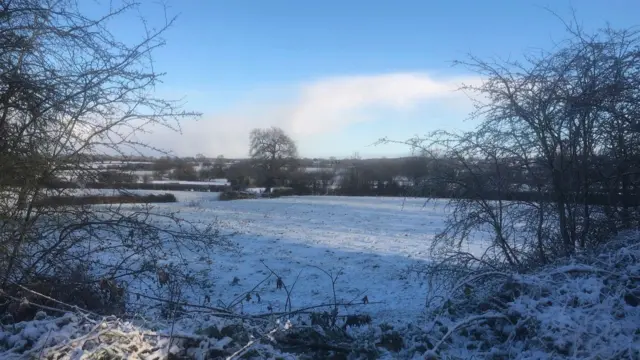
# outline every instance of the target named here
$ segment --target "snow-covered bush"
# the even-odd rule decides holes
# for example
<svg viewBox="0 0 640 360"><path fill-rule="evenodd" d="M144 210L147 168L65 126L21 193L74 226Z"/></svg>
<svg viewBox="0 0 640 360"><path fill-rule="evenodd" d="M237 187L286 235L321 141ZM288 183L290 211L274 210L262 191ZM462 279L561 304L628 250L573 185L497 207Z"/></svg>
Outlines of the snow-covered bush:
<svg viewBox="0 0 640 360"><path fill-rule="evenodd" d="M640 234L634 232L595 250L524 273L505 272L486 266L469 269L463 274L459 273L453 286L437 301L425 330L429 337L428 355L434 357L441 355L457 359L479 358L498 359L507 358L530 359L562 358L585 359L639 358L640 352Z"/></svg>

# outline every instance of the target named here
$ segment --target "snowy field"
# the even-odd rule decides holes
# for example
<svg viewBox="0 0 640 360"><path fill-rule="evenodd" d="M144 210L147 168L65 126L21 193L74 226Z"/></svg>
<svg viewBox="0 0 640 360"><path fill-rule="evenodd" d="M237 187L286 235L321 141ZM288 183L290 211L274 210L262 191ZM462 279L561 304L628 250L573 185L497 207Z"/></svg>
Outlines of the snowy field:
<svg viewBox="0 0 640 360"><path fill-rule="evenodd" d="M153 204L160 209L179 210L182 218L198 221L215 221L224 233L235 234L230 238L238 247L233 251L219 251L210 267L210 276L215 285L206 293L186 293L188 301L201 304L206 295L215 303L219 300L227 304L236 297L250 290L270 274L265 264L280 276L289 288L296 281L291 300L294 309L333 302L331 279L323 270L333 275L340 274L335 285L338 302L360 301L365 295L371 303L365 307L342 309L347 313L352 310L371 314L375 322L405 322L414 320L423 310L428 289L423 280L409 270L428 261L429 247L434 235L442 229L445 213L444 201L425 203L423 199L331 197L298 197L217 202L218 193L174 192L180 202L169 204ZM255 297L235 310L246 313L262 313L284 311L286 292L277 289L274 277L258 287L256 291L260 296L260 302ZM192 264L194 272L206 268L195 255Z"/></svg>
<svg viewBox="0 0 640 360"><path fill-rule="evenodd" d="M32 321L0 328L0 359L31 359L43 354L64 354L63 358L91 358L106 351L126 357L133 349L150 354L146 358L167 358L169 353L192 354L195 359L211 358L210 350L221 356L215 358L298 359L289 349L286 334L292 334L292 339L331 344L337 333L307 326L306 320L294 316L284 322L270 316L239 320L239 314L267 314L285 311L286 291L277 288L273 277L266 281L271 269L281 277L289 289L295 284L291 297L293 311L334 302L331 279L325 273L340 274L335 283L336 301L340 303L358 302L366 295L370 304L353 307L339 307L340 315L370 314L374 326L348 327L350 349L376 349L379 359L425 359L439 358L462 359L640 359L640 264L640 232L632 231L620 235L596 254L584 254L522 275L483 269L457 281L451 292L438 294L447 299L446 311L428 314L424 312L429 286L411 269L429 262L429 248L434 236L442 229L447 213L444 200L424 203L424 199L332 197L297 197L219 202L217 193L173 192L180 202L153 204L158 210L178 211L185 219L216 223L235 245L231 250L216 249L212 264L196 253L190 255L189 264L194 273L206 269L215 286L182 292L182 301L203 305L205 297L212 299L209 306L224 307L251 291L251 299L236 302L235 314L229 318L209 310L190 314L176 321L153 318L154 311L140 312L135 309L151 309L152 301L130 297L131 320L107 319L98 324L87 316L68 314L61 318L50 318L42 313ZM394 349L386 346L383 339L402 337L402 346ZM472 253L483 249L482 234L476 234ZM143 283L129 282L129 290L145 292ZM190 341L170 342L174 334ZM135 191L145 195L153 191Z"/></svg>

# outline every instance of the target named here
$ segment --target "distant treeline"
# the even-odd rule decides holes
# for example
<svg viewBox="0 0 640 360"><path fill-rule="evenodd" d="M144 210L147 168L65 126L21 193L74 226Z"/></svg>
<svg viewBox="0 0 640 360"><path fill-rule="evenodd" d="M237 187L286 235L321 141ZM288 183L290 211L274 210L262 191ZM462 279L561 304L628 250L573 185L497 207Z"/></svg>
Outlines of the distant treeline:
<svg viewBox="0 0 640 360"><path fill-rule="evenodd" d="M307 186L299 184L293 184L291 192L286 194L299 196L312 195L361 196L408 197L429 198L452 198L496 200L532 202L554 202L558 200L556 194L549 192L525 191L513 191L509 192L487 191L477 193L447 190L422 186L401 186L394 183L390 185L373 188L360 187L356 188L339 188L329 189L323 192L315 192ZM232 187L212 185L201 185L168 183L164 184L140 183L122 183L116 184L91 183L83 185L83 188L92 189L109 189L114 188L132 190L185 191L199 191L222 192L230 190L242 190L237 186ZM582 194L570 194L566 200L572 203L599 206L615 204L622 206L640 206L640 195L635 193L624 196L620 194L611 194L603 192L591 192L586 195ZM74 182L50 182L47 187L54 188L82 188Z"/></svg>
<svg viewBox="0 0 640 360"><path fill-rule="evenodd" d="M165 193L165 194L136 195L132 194L110 195L97 195L75 196L52 196L39 199L34 201L33 206L37 207L78 206L103 204L122 204L126 203L130 204L141 203L164 203L177 202L176 196L170 193Z"/></svg>
<svg viewBox="0 0 640 360"><path fill-rule="evenodd" d="M554 202L559 201L556 194L549 192L520 191L510 192L499 192L495 191L489 192L475 193L450 191L430 189L423 189L412 187L399 187L392 189L385 188L379 189L336 189L329 192L330 195L351 196L378 196L401 197L436 198L449 199L453 198L466 199L482 199L490 201L515 201L535 203L544 202ZM576 204L584 204L596 206L604 206L614 204L621 206L640 206L640 195L631 193L629 197L621 194L610 194L599 192L586 194L569 194L566 201Z"/></svg>

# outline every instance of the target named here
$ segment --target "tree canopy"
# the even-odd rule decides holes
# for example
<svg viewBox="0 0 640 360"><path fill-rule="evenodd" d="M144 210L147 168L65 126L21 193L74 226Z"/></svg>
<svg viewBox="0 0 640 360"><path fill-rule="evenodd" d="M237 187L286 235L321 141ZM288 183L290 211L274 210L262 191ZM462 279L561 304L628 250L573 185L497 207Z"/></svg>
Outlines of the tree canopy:
<svg viewBox="0 0 640 360"><path fill-rule="evenodd" d="M265 186L269 189L274 186L282 173L286 170L292 170L295 165L295 161L298 157L297 147L294 141L281 129L277 127L262 129L255 129L250 132L250 155L255 165L260 171L264 181Z"/></svg>

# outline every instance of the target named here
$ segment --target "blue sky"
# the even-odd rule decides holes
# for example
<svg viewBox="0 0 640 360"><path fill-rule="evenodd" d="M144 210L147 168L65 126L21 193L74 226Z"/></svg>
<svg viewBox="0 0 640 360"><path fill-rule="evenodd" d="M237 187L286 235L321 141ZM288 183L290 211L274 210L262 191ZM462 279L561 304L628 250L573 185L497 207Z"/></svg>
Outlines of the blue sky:
<svg viewBox="0 0 640 360"><path fill-rule="evenodd" d="M528 0L432 1L331 0L327 1L165 0L169 16L178 15L176 23L166 34L167 45L155 53L154 66L167 74L157 92L168 98L185 98L188 108L204 113L200 120L184 122L182 137L158 130L147 140L184 157L201 153L211 156L243 157L248 153L248 133L253 127L280 126L297 141L301 155L310 157L329 156L347 157L356 152L365 157L403 155L410 149L400 146L368 146L384 135L399 140L438 129L463 129L473 125L464 121L471 108L470 102L463 94L453 91L461 82L479 81L474 75L451 65L451 61L463 59L470 53L480 57L518 58L524 52L537 48L548 48L565 37L562 23L544 8L549 8L561 16L569 18L571 6L575 9L579 20L587 30L601 27L608 22L615 27L639 26L640 2L636 0L532 1ZM157 1L144 0L140 12L152 26L161 24L166 15ZM117 23L114 29L117 35L134 40L142 27L132 17Z"/></svg>

